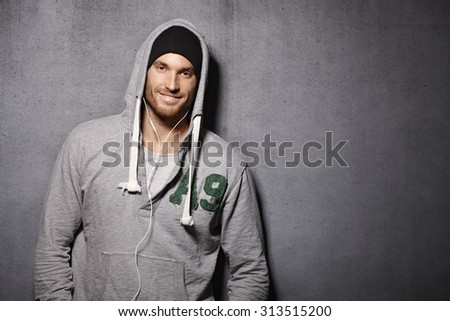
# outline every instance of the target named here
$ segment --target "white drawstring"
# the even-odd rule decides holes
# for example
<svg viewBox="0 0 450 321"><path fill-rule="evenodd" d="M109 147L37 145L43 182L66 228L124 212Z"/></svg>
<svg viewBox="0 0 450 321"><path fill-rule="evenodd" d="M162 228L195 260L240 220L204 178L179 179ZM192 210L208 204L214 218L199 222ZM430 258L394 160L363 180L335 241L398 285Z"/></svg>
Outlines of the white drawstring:
<svg viewBox="0 0 450 321"><path fill-rule="evenodd" d="M137 97L134 117L132 139L132 143L130 149L129 177L128 182L123 182L118 185L118 188L122 189L122 195L124 195L125 191L132 192L136 192L140 193L141 191L140 185L138 184L137 177L137 170L138 152L139 144L140 122L140 110L141 100Z"/></svg>
<svg viewBox="0 0 450 321"><path fill-rule="evenodd" d="M191 158L189 170L189 178L188 191L186 195L185 204L182 216L180 220L181 224L187 226L193 226L194 222L192 216L190 215L191 199L192 187L194 175L194 167L197 156L197 146L196 146L199 141L199 137L201 125L201 118L202 117L198 116L193 119L193 128L191 144Z"/></svg>

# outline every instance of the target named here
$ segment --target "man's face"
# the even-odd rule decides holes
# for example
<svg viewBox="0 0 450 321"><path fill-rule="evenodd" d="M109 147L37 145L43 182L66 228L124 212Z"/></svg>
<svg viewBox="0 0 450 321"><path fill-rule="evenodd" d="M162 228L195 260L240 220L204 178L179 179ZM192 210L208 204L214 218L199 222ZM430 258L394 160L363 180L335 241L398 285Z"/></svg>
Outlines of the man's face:
<svg viewBox="0 0 450 321"><path fill-rule="evenodd" d="M167 53L156 59L148 70L147 74L145 92L145 97L154 115L164 122L170 124L180 119L185 114L192 104L195 96L197 81L197 76L195 75L194 68L190 61L181 55L172 53Z"/></svg>

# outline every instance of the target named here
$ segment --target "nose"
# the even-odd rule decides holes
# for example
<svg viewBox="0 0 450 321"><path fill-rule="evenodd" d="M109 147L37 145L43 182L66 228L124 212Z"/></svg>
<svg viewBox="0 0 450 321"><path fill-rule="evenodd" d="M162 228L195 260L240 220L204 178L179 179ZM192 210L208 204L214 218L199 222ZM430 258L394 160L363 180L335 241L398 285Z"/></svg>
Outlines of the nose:
<svg viewBox="0 0 450 321"><path fill-rule="evenodd" d="M168 73L165 83L165 87L172 92L177 92L179 89L179 81L177 73L173 72L172 73Z"/></svg>

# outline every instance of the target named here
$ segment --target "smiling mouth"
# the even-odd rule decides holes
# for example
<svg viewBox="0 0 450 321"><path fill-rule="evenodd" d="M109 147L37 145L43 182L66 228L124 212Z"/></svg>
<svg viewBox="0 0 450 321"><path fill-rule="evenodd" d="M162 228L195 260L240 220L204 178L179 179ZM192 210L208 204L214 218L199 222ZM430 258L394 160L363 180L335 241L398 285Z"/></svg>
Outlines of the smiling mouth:
<svg viewBox="0 0 450 321"><path fill-rule="evenodd" d="M165 93L159 92L158 93L163 99L165 101L169 103L174 103L178 101L183 97L176 95L174 95L169 93Z"/></svg>

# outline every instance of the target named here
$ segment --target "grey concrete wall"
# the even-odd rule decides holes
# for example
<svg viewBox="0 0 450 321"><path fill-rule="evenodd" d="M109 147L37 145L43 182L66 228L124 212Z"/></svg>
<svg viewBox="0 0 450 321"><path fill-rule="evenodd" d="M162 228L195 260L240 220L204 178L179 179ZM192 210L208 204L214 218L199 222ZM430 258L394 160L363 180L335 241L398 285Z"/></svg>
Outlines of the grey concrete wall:
<svg viewBox="0 0 450 321"><path fill-rule="evenodd" d="M29 300L33 298L33 258L39 217L50 173L59 149L70 130L83 121L120 112L135 53L150 31L164 21L178 17L189 19L200 29L210 44L214 60L209 98L208 125L227 140L262 142L265 134L270 133L273 141L294 143L283 157L273 149L271 155L277 166L262 164L252 169L258 184L273 284L271 298L282 300L413 300L450 299L450 199L449 195L450 87L450 4L445 1L119 1L11 1L1 0L1 149L0 300ZM333 147L341 140L349 140L339 152L349 166L342 167L334 160L331 166L309 167L303 164L289 169L285 165L307 142L316 141L325 146L326 131L333 132ZM325 150L311 149L310 160L325 157ZM260 147L258 152L262 159L265 153Z"/></svg>

